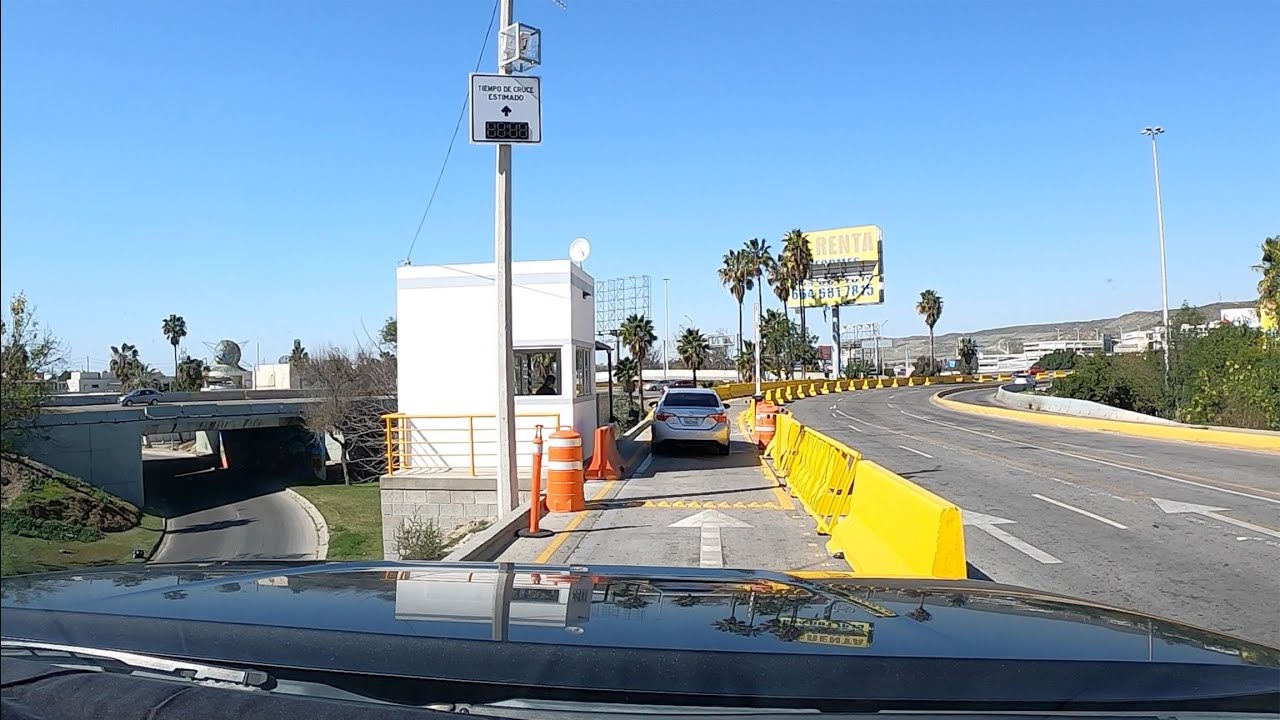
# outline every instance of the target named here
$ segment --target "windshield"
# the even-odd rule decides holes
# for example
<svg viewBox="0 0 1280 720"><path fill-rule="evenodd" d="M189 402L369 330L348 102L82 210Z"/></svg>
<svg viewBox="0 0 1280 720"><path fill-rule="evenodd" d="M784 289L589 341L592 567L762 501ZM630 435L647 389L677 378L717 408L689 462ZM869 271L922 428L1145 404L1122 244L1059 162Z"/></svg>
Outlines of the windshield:
<svg viewBox="0 0 1280 720"><path fill-rule="evenodd" d="M1077 698L1076 712L1238 712L1280 669L1280 230L1275 49L1280 3L771 2L531 0L14 3L0 7L0 235L0 477L3 638L80 650L14 648L19 663L50 664L48 653L128 652L299 681L412 705L478 700L431 685L504 687L482 661L511 660L523 673L498 700L872 712L1049 711ZM974 690L988 667L1036 678L1022 696ZM1201 664L1213 667L1181 697L1168 685ZM169 683L208 678L148 667ZM357 678L388 678L385 698Z"/></svg>

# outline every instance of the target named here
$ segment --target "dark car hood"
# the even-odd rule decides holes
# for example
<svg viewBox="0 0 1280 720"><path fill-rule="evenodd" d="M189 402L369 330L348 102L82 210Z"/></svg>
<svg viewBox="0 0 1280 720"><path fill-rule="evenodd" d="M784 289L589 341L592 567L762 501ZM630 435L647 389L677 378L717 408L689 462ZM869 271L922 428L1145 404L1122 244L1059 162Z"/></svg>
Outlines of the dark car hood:
<svg viewBox="0 0 1280 720"><path fill-rule="evenodd" d="M984 582L876 580L840 576L806 577L769 572L604 566L582 567L491 564L381 563L209 563L205 564L135 566L8 578L2 581L0 628L4 637L169 654L192 653L208 659L243 662L304 662L281 654L301 645L299 632L317 631L351 651L304 658L309 663L323 662L336 671L377 672L386 658L354 650L408 638L416 649L444 641L455 656L459 641L474 651L496 643L519 644L525 652L600 651L713 652L749 657L875 658L881 663L904 658L1028 663L1032 661L1191 665L1214 672L1250 667L1253 681L1280 681L1280 651L1174 622L1064 597ZM452 668L431 667L436 678Z"/></svg>

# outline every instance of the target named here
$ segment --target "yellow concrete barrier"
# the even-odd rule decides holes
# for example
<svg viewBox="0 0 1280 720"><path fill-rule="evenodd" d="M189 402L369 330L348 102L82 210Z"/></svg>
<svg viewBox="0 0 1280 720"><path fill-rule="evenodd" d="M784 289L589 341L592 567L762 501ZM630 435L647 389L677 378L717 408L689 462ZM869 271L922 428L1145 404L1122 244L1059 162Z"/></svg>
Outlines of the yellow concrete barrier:
<svg viewBox="0 0 1280 720"><path fill-rule="evenodd" d="M829 551L842 554L856 575L875 577L923 577L945 579L962 579L968 576L960 508L874 463L863 460L857 464L856 475L848 505L850 511L833 526L827 546Z"/></svg>

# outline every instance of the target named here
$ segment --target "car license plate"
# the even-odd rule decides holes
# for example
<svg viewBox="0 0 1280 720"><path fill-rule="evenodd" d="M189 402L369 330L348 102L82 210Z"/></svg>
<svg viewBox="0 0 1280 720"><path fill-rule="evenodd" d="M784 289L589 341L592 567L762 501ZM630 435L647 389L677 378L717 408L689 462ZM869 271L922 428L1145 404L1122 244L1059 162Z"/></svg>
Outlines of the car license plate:
<svg viewBox="0 0 1280 720"><path fill-rule="evenodd" d="M702 418L681 418L683 425L690 426L696 426L702 424Z"/></svg>

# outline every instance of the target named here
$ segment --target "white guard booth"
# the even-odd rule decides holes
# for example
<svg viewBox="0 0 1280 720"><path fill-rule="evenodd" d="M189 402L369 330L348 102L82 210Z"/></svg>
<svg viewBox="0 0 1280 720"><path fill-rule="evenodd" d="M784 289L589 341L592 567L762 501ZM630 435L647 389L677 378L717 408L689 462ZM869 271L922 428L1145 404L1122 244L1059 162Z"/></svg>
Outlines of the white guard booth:
<svg viewBox="0 0 1280 720"><path fill-rule="evenodd" d="M402 430L393 475L449 473L493 478L497 459L497 327L494 264L404 266L397 268L398 408ZM573 426L582 436L584 461L593 453L594 431L598 423L595 378L595 303L593 278L570 260L519 262L513 264L513 331L516 371L516 427L518 467L530 468L534 426L544 425L544 438L560 426Z"/></svg>

